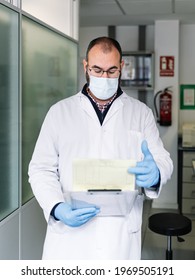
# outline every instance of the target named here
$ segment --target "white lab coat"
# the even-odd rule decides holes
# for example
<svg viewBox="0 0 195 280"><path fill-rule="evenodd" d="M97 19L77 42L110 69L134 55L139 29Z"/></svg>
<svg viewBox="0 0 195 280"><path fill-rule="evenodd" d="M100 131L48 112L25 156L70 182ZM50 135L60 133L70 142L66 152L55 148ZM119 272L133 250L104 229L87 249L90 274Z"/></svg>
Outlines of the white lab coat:
<svg viewBox="0 0 195 280"><path fill-rule="evenodd" d="M134 159L138 161L142 160L141 143L143 139L147 140L149 149L152 153L160 171L161 179L161 185L158 192L148 189L145 194L151 198L158 197L162 186L170 178L173 168L169 153L164 149L151 111L146 105L124 93L115 100L108 112L102 125L101 126L96 113L88 98L80 92L78 94L63 100L51 107L46 117L36 144L32 159L29 166L29 180L36 198L43 209L46 220L48 224L43 253L43 259L122 259L140 259L141 255L141 231L142 217L143 195L138 195L131 212L127 216L121 217L96 217L81 227L71 228L56 220L50 215L51 210L55 204L65 200L66 193L72 190L72 161L76 158L119 159Z"/></svg>

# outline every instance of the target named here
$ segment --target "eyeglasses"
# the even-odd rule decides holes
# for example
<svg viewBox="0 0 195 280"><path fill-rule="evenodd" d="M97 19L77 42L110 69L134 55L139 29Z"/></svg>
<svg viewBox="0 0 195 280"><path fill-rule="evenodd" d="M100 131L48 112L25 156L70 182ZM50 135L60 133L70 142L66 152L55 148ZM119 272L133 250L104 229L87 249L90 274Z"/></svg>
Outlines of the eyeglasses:
<svg viewBox="0 0 195 280"><path fill-rule="evenodd" d="M120 69L115 68L111 68L107 70L103 70L102 68L96 67L91 67L93 68L88 68L88 69L90 72L92 76L101 77L105 72L109 78L114 78L118 77L121 71Z"/></svg>

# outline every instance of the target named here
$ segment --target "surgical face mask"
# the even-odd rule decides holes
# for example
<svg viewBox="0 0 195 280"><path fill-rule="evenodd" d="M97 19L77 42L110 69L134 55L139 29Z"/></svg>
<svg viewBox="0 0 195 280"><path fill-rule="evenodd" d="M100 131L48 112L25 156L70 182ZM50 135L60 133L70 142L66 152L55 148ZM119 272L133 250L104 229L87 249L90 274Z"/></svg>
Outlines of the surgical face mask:
<svg viewBox="0 0 195 280"><path fill-rule="evenodd" d="M100 77L90 76L89 84L89 88L91 92L92 92L94 96L101 100L106 100L110 98L116 93L118 88L119 80L118 78L106 78Z"/></svg>

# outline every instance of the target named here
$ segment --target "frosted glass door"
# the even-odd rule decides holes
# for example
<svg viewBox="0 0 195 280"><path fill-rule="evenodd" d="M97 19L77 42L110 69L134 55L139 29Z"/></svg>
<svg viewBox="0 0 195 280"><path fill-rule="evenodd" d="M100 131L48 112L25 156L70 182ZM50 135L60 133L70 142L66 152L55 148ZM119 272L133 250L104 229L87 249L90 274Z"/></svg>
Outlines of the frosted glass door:
<svg viewBox="0 0 195 280"><path fill-rule="evenodd" d="M24 203L32 197L32 194L27 175L28 167L39 131L44 118L50 106L60 100L76 93L77 91L77 43L23 16L22 27L22 41L23 49L22 53L23 57L22 65L22 93L22 161L23 165L22 176L22 199Z"/></svg>
<svg viewBox="0 0 195 280"><path fill-rule="evenodd" d="M19 204L19 163L19 142L18 111L19 113L18 104L18 41L18 14L11 10L0 4L0 220L5 217L18 208Z"/></svg>

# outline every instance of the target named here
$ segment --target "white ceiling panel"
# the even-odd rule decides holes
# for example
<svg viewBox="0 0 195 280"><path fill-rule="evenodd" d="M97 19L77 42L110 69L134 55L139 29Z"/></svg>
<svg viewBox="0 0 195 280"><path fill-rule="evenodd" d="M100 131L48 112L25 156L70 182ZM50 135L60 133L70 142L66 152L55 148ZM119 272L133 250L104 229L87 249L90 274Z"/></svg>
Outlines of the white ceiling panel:
<svg viewBox="0 0 195 280"><path fill-rule="evenodd" d="M122 7L125 11L127 15L138 15L157 14L168 14L172 13L172 1L170 0L129 0L131 1L123 0L119 0L119 2Z"/></svg>
<svg viewBox="0 0 195 280"><path fill-rule="evenodd" d="M101 18L101 16L107 16L118 15L122 15L122 12L116 2L117 1L111 0L105 0L107 1L99 0L82 0L81 2L80 9L80 13L82 17L87 16L91 16L89 17L95 16L99 16L97 17Z"/></svg>
<svg viewBox="0 0 195 280"><path fill-rule="evenodd" d="M113 0L81 0L79 1L83 3L81 4L88 5L86 4L91 5L93 2L93 5L97 3L97 2L101 4L106 3L114 3L117 1Z"/></svg>
<svg viewBox="0 0 195 280"><path fill-rule="evenodd" d="M141 2L145 3L152 2L156 3L163 2L172 2L172 0L117 0L117 1L121 3L122 2L130 3L135 2ZM177 0L180 1L186 1L184 0ZM114 0L112 0L114 1L116 0Z"/></svg>
<svg viewBox="0 0 195 280"><path fill-rule="evenodd" d="M175 3L175 13L182 14L190 14L195 13L195 0L176 0Z"/></svg>
<svg viewBox="0 0 195 280"><path fill-rule="evenodd" d="M94 26L125 25L142 25L153 24L157 20L167 20L176 19L180 21L180 23L191 23L195 24L195 0L80 0L80 26Z"/></svg>

